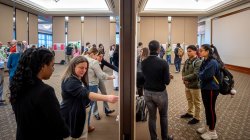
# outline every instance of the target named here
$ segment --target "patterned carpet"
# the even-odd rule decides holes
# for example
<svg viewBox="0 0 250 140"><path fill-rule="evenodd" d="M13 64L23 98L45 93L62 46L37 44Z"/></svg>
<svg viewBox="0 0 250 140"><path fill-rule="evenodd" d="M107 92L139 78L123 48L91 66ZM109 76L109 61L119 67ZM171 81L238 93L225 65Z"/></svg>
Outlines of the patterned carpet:
<svg viewBox="0 0 250 140"><path fill-rule="evenodd" d="M250 91L250 75L248 75L232 71L235 79L235 87L237 90L237 94L233 97L220 95L218 97L216 109L217 115L217 123L216 128L219 139L224 140L250 140ZM187 124L188 120L180 119L180 115L186 112L187 107L187 103L186 98L184 91L184 86L181 81L181 74L175 74L173 65L171 68L171 72L174 74L174 78L171 82L167 89L169 97L169 113L168 117L169 123L169 133L174 136L175 140L193 140L200 139L200 136L194 131L204 123L204 111L202 114L203 119L201 123L191 126ZM113 109L116 109L116 112L109 117L105 116L102 110L102 102L98 102L99 110L102 119L98 121L92 118L92 124L97 128L94 132L89 134L88 139L91 140L118 140L119 127L119 123L115 121L116 116L118 111L118 104L112 104L109 106ZM14 115L9 104L4 106L0 106L0 140L15 140L16 125ZM59 65L55 65L56 68L50 80L45 82L54 87L59 101L61 100L60 90L60 86L61 82L60 77L64 71L65 66ZM136 125L136 140L150 140L148 131L147 122L137 122ZM106 85L108 89L108 93L117 94L113 90L112 81L107 81ZM5 81L5 85L4 90L7 94L8 77L6 74ZM158 116L157 129L158 136L160 136L160 131L159 118ZM111 70L105 70L110 74L111 74Z"/></svg>

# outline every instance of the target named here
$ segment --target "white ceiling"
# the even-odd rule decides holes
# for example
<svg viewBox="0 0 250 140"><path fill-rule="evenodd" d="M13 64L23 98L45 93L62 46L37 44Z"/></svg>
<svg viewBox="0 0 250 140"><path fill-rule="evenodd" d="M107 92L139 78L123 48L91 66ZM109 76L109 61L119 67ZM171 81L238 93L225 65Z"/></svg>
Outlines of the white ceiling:
<svg viewBox="0 0 250 140"><path fill-rule="evenodd" d="M41 7L48 11L58 11L64 10L62 11L73 10L80 10L78 9L87 10L104 10L108 11L109 9L105 1L106 0L22 0L30 3L31 3ZM57 1L59 2L56 2Z"/></svg>
<svg viewBox="0 0 250 140"><path fill-rule="evenodd" d="M73 16L77 16L81 15L88 16L119 16L119 0L0 0L11 4L16 2L18 7L22 9L22 7L30 9L38 13L41 13L45 15L62 16L62 15ZM138 10L139 16L178 16L182 15L183 16L205 16L213 14L217 12L220 12L224 10L229 7L237 6L244 3L249 2L250 0L135 0L138 6Z"/></svg>
<svg viewBox="0 0 250 140"><path fill-rule="evenodd" d="M148 0L148 1L144 9L144 11L150 10L151 11L206 11L215 7L222 4L227 2L231 0Z"/></svg>

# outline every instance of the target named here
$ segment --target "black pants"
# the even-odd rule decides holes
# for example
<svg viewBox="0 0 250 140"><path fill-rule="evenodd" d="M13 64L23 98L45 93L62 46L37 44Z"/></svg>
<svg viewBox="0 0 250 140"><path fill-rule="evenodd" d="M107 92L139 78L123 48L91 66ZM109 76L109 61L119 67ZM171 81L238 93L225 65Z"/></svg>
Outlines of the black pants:
<svg viewBox="0 0 250 140"><path fill-rule="evenodd" d="M206 122L209 127L210 130L214 130L216 123L216 117L215 106L217 97L219 93L219 91L217 90L201 90L203 103L205 108Z"/></svg>

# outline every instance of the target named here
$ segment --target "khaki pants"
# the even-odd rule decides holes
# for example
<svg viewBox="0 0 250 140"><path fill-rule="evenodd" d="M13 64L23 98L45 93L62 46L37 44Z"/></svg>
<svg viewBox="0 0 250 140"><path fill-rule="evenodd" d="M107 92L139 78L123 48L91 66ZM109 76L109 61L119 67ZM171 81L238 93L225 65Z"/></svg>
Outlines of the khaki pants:
<svg viewBox="0 0 250 140"><path fill-rule="evenodd" d="M90 107L89 107L87 108L86 109L86 116L84 128L82 134L79 138L71 138L73 137L64 138L64 140L87 140L88 132L88 115L89 113L88 112L90 111Z"/></svg>
<svg viewBox="0 0 250 140"><path fill-rule="evenodd" d="M193 89L185 88L186 97L188 102L188 109L187 113L195 116L193 117L196 118L198 120L202 119L201 118L200 114L201 106L201 93L200 89Z"/></svg>

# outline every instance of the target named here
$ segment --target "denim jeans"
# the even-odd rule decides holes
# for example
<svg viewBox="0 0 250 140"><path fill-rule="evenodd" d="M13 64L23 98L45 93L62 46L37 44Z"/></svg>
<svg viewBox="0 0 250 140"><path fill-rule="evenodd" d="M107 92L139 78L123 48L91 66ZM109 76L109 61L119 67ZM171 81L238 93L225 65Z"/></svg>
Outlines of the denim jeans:
<svg viewBox="0 0 250 140"><path fill-rule="evenodd" d="M4 79L4 69L0 69L0 100L3 100L3 93Z"/></svg>
<svg viewBox="0 0 250 140"><path fill-rule="evenodd" d="M180 72L181 68L181 60L176 62L175 61L175 65L176 71Z"/></svg>
<svg viewBox="0 0 250 140"><path fill-rule="evenodd" d="M156 92L152 91L144 90L144 94L146 103L149 113L149 118L148 125L150 133L151 139L152 140L157 140L156 125L156 121L157 115L156 113L158 108L160 116L161 135L162 139L163 140L167 140L168 136L168 112L168 96L166 90L165 90L161 92Z"/></svg>
<svg viewBox="0 0 250 140"><path fill-rule="evenodd" d="M102 95L107 95L107 93L105 85L104 80L99 80L99 84L98 87L100 90ZM99 114L98 109L97 101L94 101L94 103L92 109L92 113L95 115ZM109 107L108 103L105 101L103 101L103 105L104 111L105 113L110 110Z"/></svg>
<svg viewBox="0 0 250 140"><path fill-rule="evenodd" d="M166 59L169 65L170 63L171 65L171 55L167 55Z"/></svg>
<svg viewBox="0 0 250 140"><path fill-rule="evenodd" d="M95 101L90 101L90 105L91 105L89 112L88 119L88 127L90 124L90 120L91 116L92 112L91 114L92 110L93 106L94 106L94 102L97 102ZM98 86L96 85L91 85L93 86L89 86L89 91L92 92L98 93Z"/></svg>

